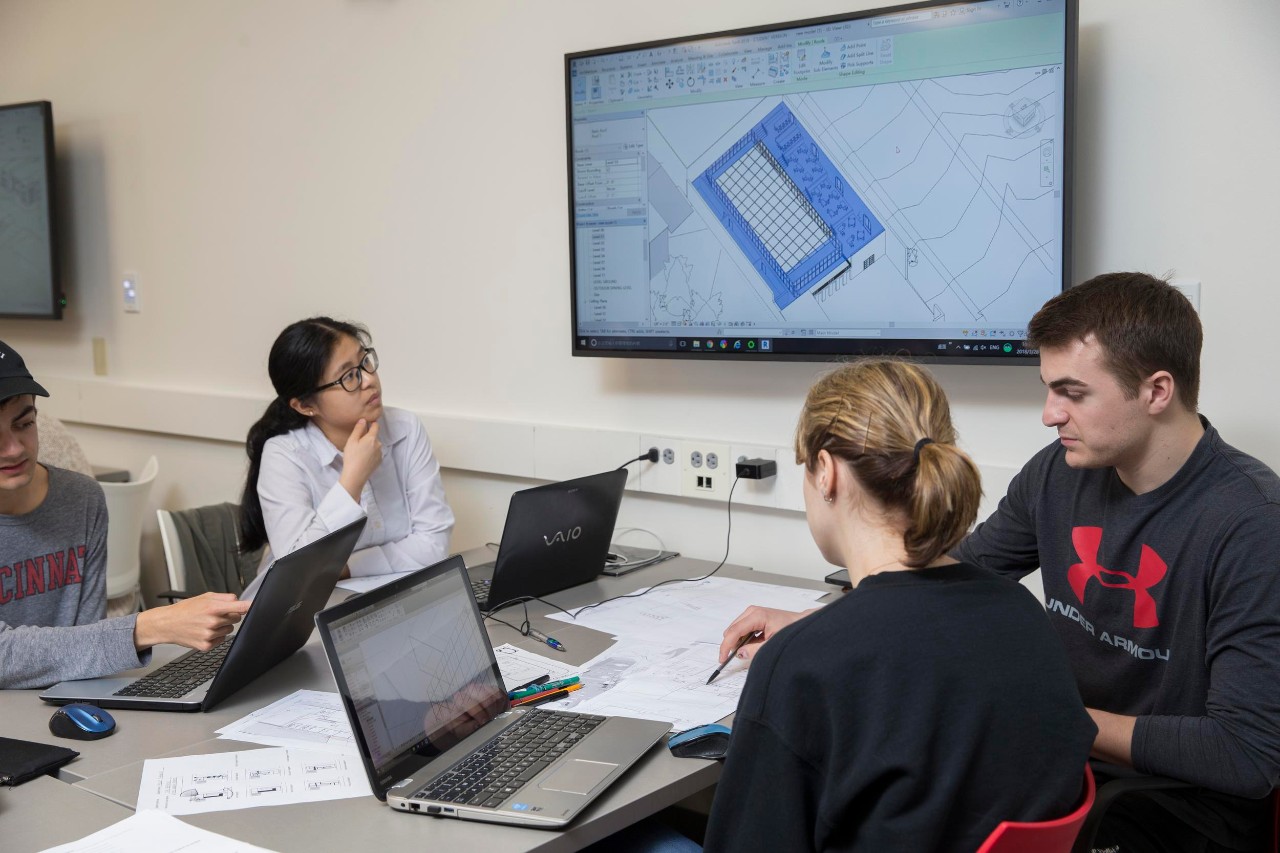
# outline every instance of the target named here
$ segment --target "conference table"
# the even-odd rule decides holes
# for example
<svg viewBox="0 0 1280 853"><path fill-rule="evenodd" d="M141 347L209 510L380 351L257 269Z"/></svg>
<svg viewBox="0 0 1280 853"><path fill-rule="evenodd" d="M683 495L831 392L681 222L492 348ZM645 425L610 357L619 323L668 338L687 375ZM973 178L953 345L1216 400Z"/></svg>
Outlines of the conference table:
<svg viewBox="0 0 1280 853"><path fill-rule="evenodd" d="M53 708L40 701L36 690L0 690L0 733L8 737L67 745L82 754L53 777L43 777L15 788L0 788L0 846L8 853L26 853L81 838L129 816L136 806L144 759L254 749L258 745L217 738L216 730L300 689L335 690L317 633L301 650L205 714L116 710L117 732L104 740L79 742L55 738L46 725ZM241 809L180 817L195 826L276 851L315 851L362 848L372 841L396 848L400 842L418 849L505 851L575 851L715 785L720 773L720 762L674 757L661 745L653 749L563 831L548 831L396 813L372 796L321 802ZM679 557L620 577L599 576L595 581L544 597L560 607L571 609L671 579L702 576L716 564ZM552 608L535 600L527 605L532 625L555 635L567 649L555 659L581 665L612 645L613 637L588 628L545 618ZM727 564L717 576L825 591L833 589L819 581L760 572ZM492 644L510 643L539 654L552 654L543 644L492 620L485 620ZM158 661L175 657L185 650L168 645L154 650ZM482 561L488 554L481 549L464 554L469 563ZM500 615L518 624L524 615L517 607ZM352 594L338 589L331 604Z"/></svg>

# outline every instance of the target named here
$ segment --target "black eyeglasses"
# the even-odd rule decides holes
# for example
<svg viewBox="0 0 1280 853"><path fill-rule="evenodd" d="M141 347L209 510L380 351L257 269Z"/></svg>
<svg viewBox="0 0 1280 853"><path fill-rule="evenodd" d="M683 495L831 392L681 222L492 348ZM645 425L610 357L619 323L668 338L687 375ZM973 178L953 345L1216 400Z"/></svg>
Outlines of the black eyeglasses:
<svg viewBox="0 0 1280 853"><path fill-rule="evenodd" d="M356 392L363 386L364 373L375 374L379 365L378 357L375 349L366 347L363 351L363 356L358 365L348 370L338 379L315 388L312 393L317 393L334 386L339 386L344 390L350 392Z"/></svg>

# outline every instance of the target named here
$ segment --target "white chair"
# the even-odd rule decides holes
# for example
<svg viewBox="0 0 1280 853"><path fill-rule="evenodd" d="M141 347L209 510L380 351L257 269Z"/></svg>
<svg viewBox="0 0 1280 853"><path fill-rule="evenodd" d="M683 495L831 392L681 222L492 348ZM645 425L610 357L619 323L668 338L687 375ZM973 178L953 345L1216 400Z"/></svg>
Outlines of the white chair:
<svg viewBox="0 0 1280 853"><path fill-rule="evenodd" d="M185 560L172 514L169 510L157 509L157 516L162 546L168 574L169 590L174 591L185 591Z"/></svg>
<svg viewBox="0 0 1280 853"><path fill-rule="evenodd" d="M107 596L109 600L131 595L133 605L128 612L136 610L140 585L140 550L142 523L152 485L158 473L158 460L152 455L136 480L124 483L100 482L105 495L108 513L107 560Z"/></svg>
<svg viewBox="0 0 1280 853"><path fill-rule="evenodd" d="M206 591L242 593L257 573L264 548L242 555L239 545L239 505L225 502L219 504L176 510L157 509L157 517L166 563L170 588L157 594L159 598L173 601Z"/></svg>

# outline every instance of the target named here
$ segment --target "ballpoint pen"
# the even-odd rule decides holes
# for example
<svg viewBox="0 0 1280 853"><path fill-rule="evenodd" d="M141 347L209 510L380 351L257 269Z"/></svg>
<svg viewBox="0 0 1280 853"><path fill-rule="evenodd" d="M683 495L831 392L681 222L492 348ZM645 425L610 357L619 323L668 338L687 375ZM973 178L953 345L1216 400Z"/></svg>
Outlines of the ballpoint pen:
<svg viewBox="0 0 1280 853"><path fill-rule="evenodd" d="M738 653L749 641L762 636L763 631L757 630L744 635L737 643L724 663L716 667L716 668L707 680L706 684L709 685Z"/></svg>
<svg viewBox="0 0 1280 853"><path fill-rule="evenodd" d="M543 642L555 650L563 652L567 650L560 642L544 633L530 627L529 631L529 635L536 640Z"/></svg>

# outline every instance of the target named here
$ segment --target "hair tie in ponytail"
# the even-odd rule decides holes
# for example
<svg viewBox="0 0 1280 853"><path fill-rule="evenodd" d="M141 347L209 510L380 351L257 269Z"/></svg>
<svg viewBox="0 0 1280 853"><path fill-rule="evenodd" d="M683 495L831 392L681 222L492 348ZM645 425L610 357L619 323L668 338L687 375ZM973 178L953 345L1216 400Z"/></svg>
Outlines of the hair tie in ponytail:
<svg viewBox="0 0 1280 853"><path fill-rule="evenodd" d="M913 456L915 465L919 464L921 450L925 445L934 443L933 439L929 437L925 437L917 441L914 447Z"/></svg>

